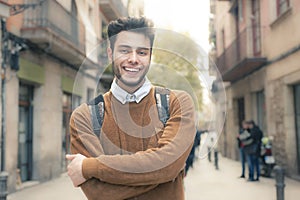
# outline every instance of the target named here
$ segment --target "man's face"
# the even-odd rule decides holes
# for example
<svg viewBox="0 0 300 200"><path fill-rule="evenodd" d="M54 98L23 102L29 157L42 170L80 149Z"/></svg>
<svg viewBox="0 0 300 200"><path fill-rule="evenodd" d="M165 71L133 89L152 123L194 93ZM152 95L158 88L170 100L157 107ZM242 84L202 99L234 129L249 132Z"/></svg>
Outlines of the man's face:
<svg viewBox="0 0 300 200"><path fill-rule="evenodd" d="M122 87L138 89L143 83L146 75L149 69L151 55L150 44L150 40L144 34L127 31L121 31L117 36L114 46L114 51L108 48L108 55L112 61L113 69L114 74L119 81L118 84Z"/></svg>
<svg viewBox="0 0 300 200"><path fill-rule="evenodd" d="M248 125L249 129L251 129L255 126L251 123Z"/></svg>
<svg viewBox="0 0 300 200"><path fill-rule="evenodd" d="M248 129L249 127L247 123L245 122L242 123L243 129Z"/></svg>

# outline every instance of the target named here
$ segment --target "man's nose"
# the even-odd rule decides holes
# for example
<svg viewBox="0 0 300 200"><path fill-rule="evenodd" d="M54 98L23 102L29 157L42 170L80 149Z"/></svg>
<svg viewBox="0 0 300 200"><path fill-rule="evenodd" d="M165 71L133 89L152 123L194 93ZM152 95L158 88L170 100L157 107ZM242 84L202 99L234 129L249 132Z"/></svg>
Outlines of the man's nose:
<svg viewBox="0 0 300 200"><path fill-rule="evenodd" d="M135 53L134 51L130 53L128 60L129 63L136 63L138 61L138 57L136 51Z"/></svg>

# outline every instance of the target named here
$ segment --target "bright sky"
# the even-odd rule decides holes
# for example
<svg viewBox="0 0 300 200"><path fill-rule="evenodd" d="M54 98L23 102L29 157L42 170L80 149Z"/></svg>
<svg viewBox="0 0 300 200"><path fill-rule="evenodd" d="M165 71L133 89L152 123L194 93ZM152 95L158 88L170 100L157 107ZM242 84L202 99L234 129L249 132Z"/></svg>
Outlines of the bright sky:
<svg viewBox="0 0 300 200"><path fill-rule="evenodd" d="M145 6L145 16L153 20L157 28L162 28L175 31L180 33L184 33L188 32L191 38L208 54L209 49L209 28L210 6L209 0L144 0ZM204 76L208 86L207 90L203 90L204 92L203 99L204 97L204 102L208 103L210 87L212 80L208 74L208 72L202 72Z"/></svg>
<svg viewBox="0 0 300 200"><path fill-rule="evenodd" d="M199 45L208 53L209 47L208 39L209 33L208 27L209 23L209 17L210 13L209 0L144 0L145 4L145 16L153 20L157 28L161 28L170 29L179 32L189 32L190 35L195 41Z"/></svg>

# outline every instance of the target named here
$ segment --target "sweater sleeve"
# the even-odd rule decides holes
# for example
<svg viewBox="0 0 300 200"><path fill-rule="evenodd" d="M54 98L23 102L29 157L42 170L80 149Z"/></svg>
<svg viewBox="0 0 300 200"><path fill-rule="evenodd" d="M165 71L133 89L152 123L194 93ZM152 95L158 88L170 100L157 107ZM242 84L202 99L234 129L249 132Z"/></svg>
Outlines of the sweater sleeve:
<svg viewBox="0 0 300 200"><path fill-rule="evenodd" d="M90 115L87 108L85 103L77 109L73 113L70 120L71 149L71 153L75 154L78 153L85 155L87 157L95 157L103 154L103 150L99 141L97 137L93 132L92 127L90 121ZM102 200L121 200L137 196L151 190L158 185L150 185L137 187L120 185L107 183L101 181L93 178L88 180L84 183L80 185L81 188L89 200L98 199L100 195Z"/></svg>
<svg viewBox="0 0 300 200"><path fill-rule="evenodd" d="M193 102L190 96L185 92L180 92L176 93L172 92L170 96L170 117L166 124L161 137L158 142L158 147L139 152L129 155L101 155L96 158L88 158L83 161L83 174L85 178L96 178L104 182L131 186L136 186L158 184L174 180L184 168L186 160L193 144L196 131L195 126L195 111Z"/></svg>

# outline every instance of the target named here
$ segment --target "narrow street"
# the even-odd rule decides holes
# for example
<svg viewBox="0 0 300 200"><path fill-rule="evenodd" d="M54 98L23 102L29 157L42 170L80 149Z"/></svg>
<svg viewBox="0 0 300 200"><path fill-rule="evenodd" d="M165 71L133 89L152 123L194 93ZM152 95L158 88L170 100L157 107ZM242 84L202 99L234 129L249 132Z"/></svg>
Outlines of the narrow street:
<svg viewBox="0 0 300 200"><path fill-rule="evenodd" d="M227 200L231 199L254 200L276 200L276 195L275 180L272 178L264 178L263 176L259 182L247 182L246 179L239 179L240 171L240 163L220 156L219 163L220 170L215 170L213 163L209 163L206 159L198 159L195 163L194 168L191 168L185 180L186 200L218 200L222 199ZM71 182L66 174L62 174L61 177L51 181L37 185L31 187L9 195L7 200L60 200L64 199L81 200L86 199L80 189L73 187ZM285 200L296 200L300 195L300 182L287 178L285 180L286 187L285 188Z"/></svg>
<svg viewBox="0 0 300 200"><path fill-rule="evenodd" d="M191 169L185 181L186 193L186 200L220 200L222 199L227 200L235 200L239 199L244 200L276 200L276 195L275 178L267 178L261 177L259 182L247 182L247 179L240 179L241 168L240 163L226 158L220 157L219 162L219 170L215 170L213 163L209 163L207 159L195 161L195 167ZM285 200L296 200L300 195L300 182L285 177Z"/></svg>

